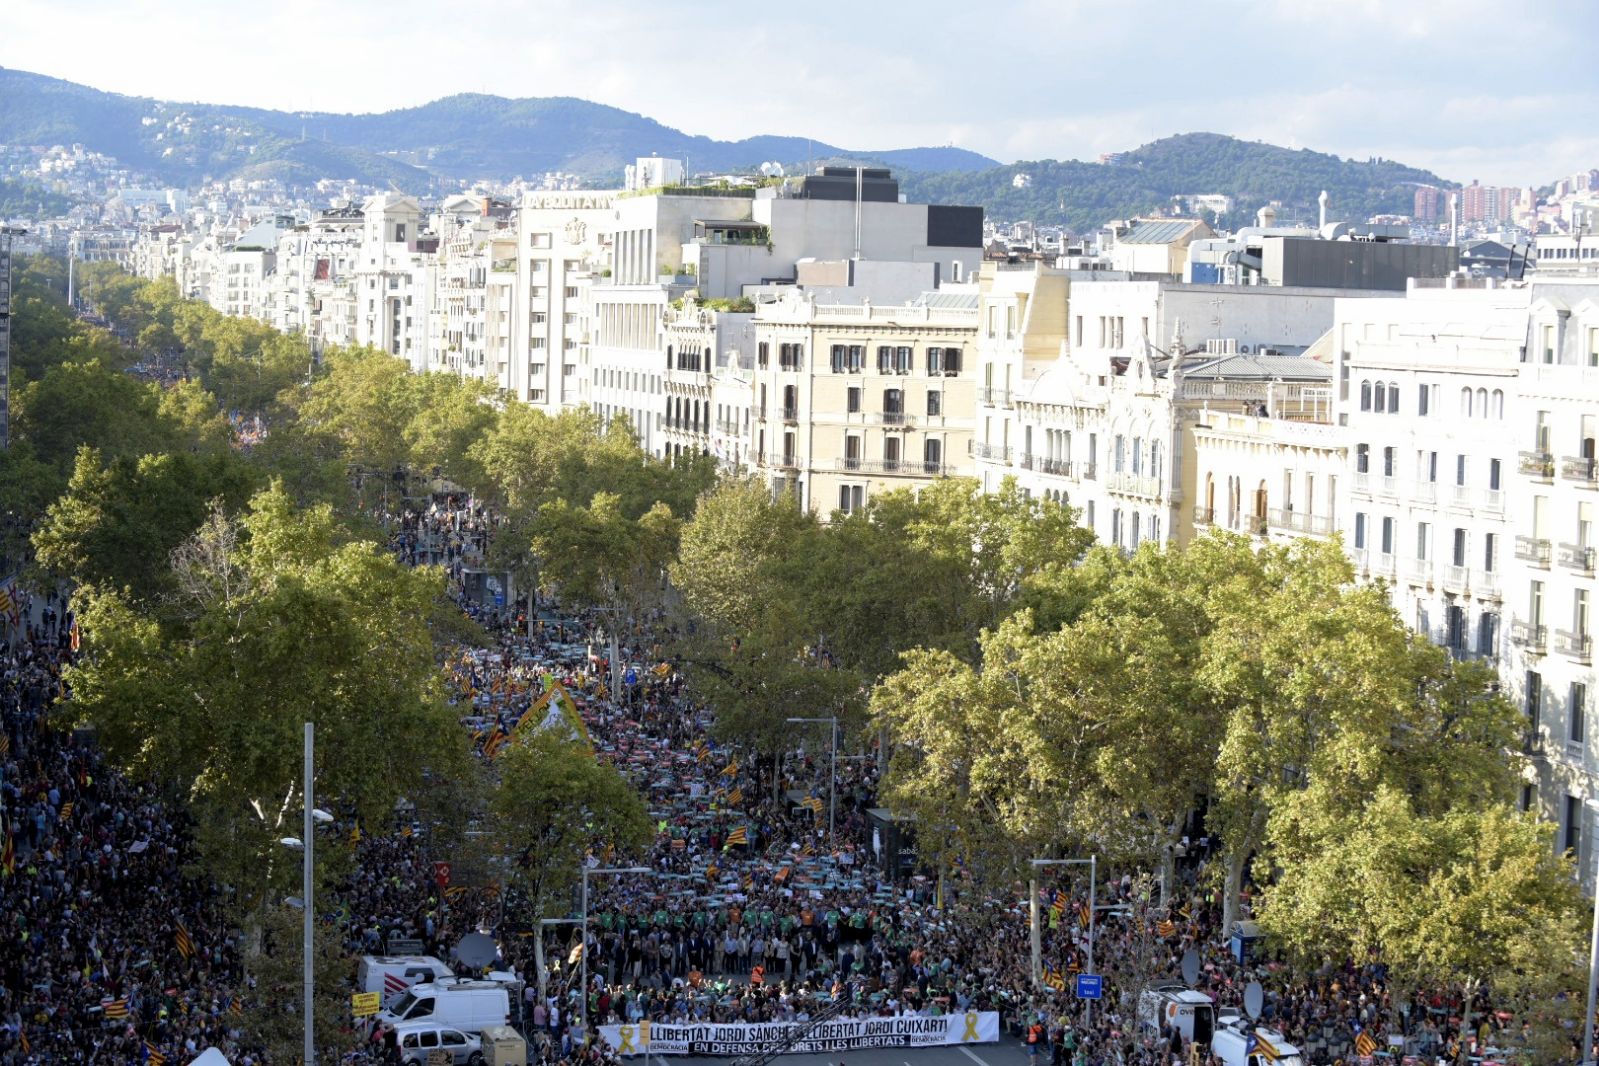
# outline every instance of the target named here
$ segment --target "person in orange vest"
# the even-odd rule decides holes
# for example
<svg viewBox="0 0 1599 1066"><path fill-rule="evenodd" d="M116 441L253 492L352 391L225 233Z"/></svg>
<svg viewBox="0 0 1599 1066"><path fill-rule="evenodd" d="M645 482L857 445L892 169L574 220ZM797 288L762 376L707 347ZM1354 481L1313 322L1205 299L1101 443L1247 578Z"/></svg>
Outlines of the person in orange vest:
<svg viewBox="0 0 1599 1066"><path fill-rule="evenodd" d="M1045 1032L1043 1025L1035 1019L1026 1032L1026 1041L1030 1063L1036 1063L1042 1048Z"/></svg>
<svg viewBox="0 0 1599 1066"><path fill-rule="evenodd" d="M758 987L764 985L765 967L762 965L757 965L752 968L750 975L750 983L754 986Z"/></svg>

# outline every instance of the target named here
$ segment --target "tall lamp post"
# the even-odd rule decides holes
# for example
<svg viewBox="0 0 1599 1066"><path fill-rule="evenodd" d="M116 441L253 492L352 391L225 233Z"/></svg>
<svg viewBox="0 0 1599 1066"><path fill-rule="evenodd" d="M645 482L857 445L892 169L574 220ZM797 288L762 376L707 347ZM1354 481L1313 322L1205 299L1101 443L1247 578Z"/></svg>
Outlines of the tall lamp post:
<svg viewBox="0 0 1599 1066"><path fill-rule="evenodd" d="M332 814L315 808L313 789L314 763L314 724L307 722L303 727L303 838L286 837L278 841L282 846L302 851L302 894L299 898L289 897L287 903L303 908L302 948L303 958L303 1061L309 1066L314 1063L314 907L313 903L314 833L317 825L333 822Z"/></svg>
<svg viewBox="0 0 1599 1066"><path fill-rule="evenodd" d="M829 839L833 839L836 820L837 756L837 740L838 732L836 715L825 717L789 717L785 721L792 724L808 723L812 724L827 723L830 728L829 738L830 742L830 786L828 831Z"/></svg>
<svg viewBox="0 0 1599 1066"><path fill-rule="evenodd" d="M1036 991L1042 983L1040 911L1038 871L1040 867L1055 866L1086 865L1090 866L1088 939L1087 946L1087 973L1094 973L1094 952L1096 909L1097 854L1085 859L1031 859L1030 864L1033 871L1029 881L1030 891L1030 902L1031 978ZM1092 1000L1086 1000L1086 1020L1089 1025L1092 1021Z"/></svg>
<svg viewBox="0 0 1599 1066"><path fill-rule="evenodd" d="M580 1020L586 1038L588 1033L587 1002L588 957L589 881L590 876L636 874L649 874L654 872L650 867L601 867L591 868L585 867L582 872L581 905L581 943L580 960L581 970L580 1007Z"/></svg>

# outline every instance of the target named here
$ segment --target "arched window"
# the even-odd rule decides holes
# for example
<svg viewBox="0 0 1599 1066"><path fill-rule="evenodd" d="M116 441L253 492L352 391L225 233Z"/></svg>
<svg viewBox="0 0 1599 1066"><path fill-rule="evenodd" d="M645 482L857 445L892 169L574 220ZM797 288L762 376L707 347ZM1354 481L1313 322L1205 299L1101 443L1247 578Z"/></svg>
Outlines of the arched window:
<svg viewBox="0 0 1599 1066"><path fill-rule="evenodd" d="M1480 417L1489 417L1488 396L1488 391L1484 388L1478 388L1476 395L1477 412Z"/></svg>
<svg viewBox="0 0 1599 1066"><path fill-rule="evenodd" d="M1150 448L1149 476L1157 481L1162 477L1161 460L1161 447L1159 441L1151 441Z"/></svg>
<svg viewBox="0 0 1599 1066"><path fill-rule="evenodd" d="M1385 411L1387 390L1386 385L1382 382L1377 382L1374 391L1374 397L1373 410L1379 413Z"/></svg>
<svg viewBox="0 0 1599 1066"><path fill-rule="evenodd" d="M1492 417L1501 420L1504 418L1504 394L1503 390L1495 389L1492 394Z"/></svg>
<svg viewBox="0 0 1599 1066"><path fill-rule="evenodd" d="M1390 382L1388 389L1388 405L1387 410L1390 414L1399 412L1400 396L1400 391L1397 382Z"/></svg>
<svg viewBox="0 0 1599 1066"><path fill-rule="evenodd" d="M1460 414L1465 417L1470 417L1473 412L1473 394L1469 386L1461 389L1460 408Z"/></svg>
<svg viewBox="0 0 1599 1066"><path fill-rule="evenodd" d="M1360 388L1360 410L1365 411L1370 411L1372 407L1372 383L1368 380L1362 380Z"/></svg>

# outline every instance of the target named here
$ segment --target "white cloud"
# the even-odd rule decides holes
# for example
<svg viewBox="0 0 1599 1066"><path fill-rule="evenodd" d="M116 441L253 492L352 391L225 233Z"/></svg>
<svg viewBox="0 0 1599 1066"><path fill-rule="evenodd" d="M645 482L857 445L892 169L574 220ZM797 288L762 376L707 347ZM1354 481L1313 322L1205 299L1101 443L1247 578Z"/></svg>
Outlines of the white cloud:
<svg viewBox="0 0 1599 1066"><path fill-rule="evenodd" d="M1360 157L1380 154L1464 180L1535 183L1599 160L1584 123L1599 110L1599 83L1589 50L1599 33L1599 5L1589 0L1546 0L1535 9L1511 11L1499 0L1220 0L1200 6L1181 0L988 0L882 0L820 9L701 0L691 6L639 4L634 0L483 0L459 11L432 0L284 0L243 10L231 0L11 0L0 62L117 91L176 99L330 111L390 111L461 91L523 96L572 95L639 112L686 131L729 139L777 132L859 149L953 143L1001 158L1089 158L1177 132L1207 130Z"/></svg>

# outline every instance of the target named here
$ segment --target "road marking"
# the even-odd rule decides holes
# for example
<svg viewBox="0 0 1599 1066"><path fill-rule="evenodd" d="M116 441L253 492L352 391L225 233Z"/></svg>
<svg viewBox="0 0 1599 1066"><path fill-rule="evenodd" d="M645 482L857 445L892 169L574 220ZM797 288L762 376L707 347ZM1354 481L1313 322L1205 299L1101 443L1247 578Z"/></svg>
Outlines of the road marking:
<svg viewBox="0 0 1599 1066"><path fill-rule="evenodd" d="M980 1066L990 1066L985 1060L964 1046L960 1046L958 1049L969 1058Z"/></svg>

